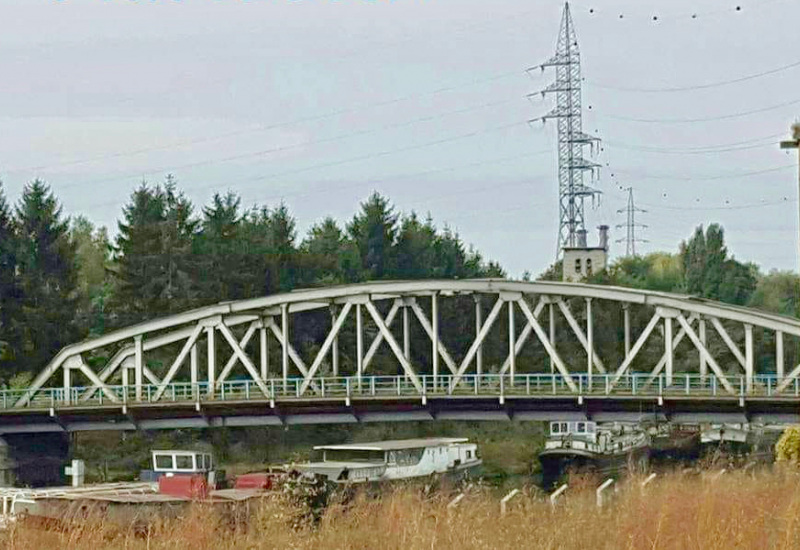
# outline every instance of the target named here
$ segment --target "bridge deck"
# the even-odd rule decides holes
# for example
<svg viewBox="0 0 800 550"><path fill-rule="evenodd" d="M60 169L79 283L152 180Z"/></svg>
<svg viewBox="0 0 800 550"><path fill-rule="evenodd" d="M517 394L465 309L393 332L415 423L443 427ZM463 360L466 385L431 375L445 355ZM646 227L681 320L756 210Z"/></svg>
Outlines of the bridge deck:
<svg viewBox="0 0 800 550"><path fill-rule="evenodd" d="M266 381L267 395L252 380L228 381L211 393L206 383L174 383L156 400L156 386L146 386L142 401L136 401L133 386L110 386L120 402L116 404L94 388L41 389L23 406L18 405L22 392L13 390L0 392L0 433L113 429L121 430L195 427L450 419L479 420L544 420L566 418L638 420L648 416L678 421L779 422L800 422L800 384L796 380L782 392L776 391L782 381L774 376L758 376L748 393L743 376L738 382L738 396L724 391L714 375L674 374L672 384L667 386L664 376L653 377L647 374L625 375L617 380L611 375L573 375L578 392L572 391L560 374L518 374L513 377L485 374L464 376L455 384L452 376L422 376L422 394L406 376L318 378L310 391L300 392L304 379L275 379Z"/></svg>

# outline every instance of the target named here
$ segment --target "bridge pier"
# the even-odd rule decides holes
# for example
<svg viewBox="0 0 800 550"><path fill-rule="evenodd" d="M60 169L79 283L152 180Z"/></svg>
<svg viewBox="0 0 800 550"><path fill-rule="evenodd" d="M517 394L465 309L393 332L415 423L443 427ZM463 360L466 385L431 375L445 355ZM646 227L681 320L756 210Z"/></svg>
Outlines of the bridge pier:
<svg viewBox="0 0 800 550"><path fill-rule="evenodd" d="M48 433L34 433L4 434L0 440L0 486L6 486L37 487L62 485L64 468L68 461L70 448L69 434L62 432L50 432Z"/></svg>

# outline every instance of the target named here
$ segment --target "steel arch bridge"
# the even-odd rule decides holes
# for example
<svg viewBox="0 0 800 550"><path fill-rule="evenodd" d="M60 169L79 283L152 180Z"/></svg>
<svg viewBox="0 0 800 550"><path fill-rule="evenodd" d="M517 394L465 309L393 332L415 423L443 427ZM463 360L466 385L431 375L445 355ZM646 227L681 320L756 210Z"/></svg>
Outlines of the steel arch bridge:
<svg viewBox="0 0 800 550"><path fill-rule="evenodd" d="M790 422L800 420L800 364L785 372L785 338L800 339L800 320L681 295L596 285L483 279L390 281L311 289L214 305L138 324L62 348L27 389L0 391L0 433L234 425L246 425L462 418L466 419L637 418L650 414L682 421L706 420ZM458 329L468 345L456 355L444 344L454 323L441 323L443 302L473 297L469 310L469 335ZM298 315L331 312L321 340L298 351L292 344L292 328ZM604 356L596 340L598 307L612 313L621 348ZM399 373L387 377L369 369L380 347L387 347ZM520 353L527 342L538 343L544 362L525 369L520 368ZM504 359L491 367L484 366L484 348L501 333ZM411 348L428 347L429 365L414 360ZM339 344L345 326L356 335L346 348ZM164 363L160 371L147 361L156 354ZM564 354L568 341L580 351ZM423 340L412 338L412 322Z"/></svg>

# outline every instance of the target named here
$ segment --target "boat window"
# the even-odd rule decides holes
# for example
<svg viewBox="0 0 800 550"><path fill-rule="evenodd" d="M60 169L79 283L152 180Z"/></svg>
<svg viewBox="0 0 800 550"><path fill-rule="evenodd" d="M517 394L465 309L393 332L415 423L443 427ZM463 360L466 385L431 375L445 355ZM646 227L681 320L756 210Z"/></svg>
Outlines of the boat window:
<svg viewBox="0 0 800 550"><path fill-rule="evenodd" d="M467 459L471 459L472 457L472 452L469 450L467 450L466 453L466 457Z"/></svg>
<svg viewBox="0 0 800 550"><path fill-rule="evenodd" d="M587 275L591 276L592 274L592 262L591 258L587 258L586 261L586 265L587 267L586 272L587 270Z"/></svg>
<svg viewBox="0 0 800 550"><path fill-rule="evenodd" d="M176 470L194 470L193 461L193 456L189 455L178 455L175 457L176 461Z"/></svg>
<svg viewBox="0 0 800 550"><path fill-rule="evenodd" d="M587 423L588 433L595 433L596 426L595 425L593 422Z"/></svg>
<svg viewBox="0 0 800 550"><path fill-rule="evenodd" d="M576 433L582 433L580 434L586 433L586 423L582 422L578 422L577 425Z"/></svg>
<svg viewBox="0 0 800 550"><path fill-rule="evenodd" d="M155 455L155 469L160 470L170 470L174 469L173 461L173 457L170 455Z"/></svg>
<svg viewBox="0 0 800 550"><path fill-rule="evenodd" d="M213 465L212 457L210 454L206 454L205 457L205 468L209 470L212 469Z"/></svg>
<svg viewBox="0 0 800 550"><path fill-rule="evenodd" d="M384 451L350 449L325 449L324 460L328 462L364 462L385 463Z"/></svg>

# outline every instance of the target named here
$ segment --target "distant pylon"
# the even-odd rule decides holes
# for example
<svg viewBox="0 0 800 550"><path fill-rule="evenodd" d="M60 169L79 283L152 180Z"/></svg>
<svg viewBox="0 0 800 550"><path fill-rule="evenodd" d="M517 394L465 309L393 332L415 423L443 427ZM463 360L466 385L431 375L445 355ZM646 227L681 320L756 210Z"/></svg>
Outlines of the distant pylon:
<svg viewBox="0 0 800 550"><path fill-rule="evenodd" d="M626 213L626 224L619 224L615 226L618 228L626 227L626 237L617 240L616 242L626 242L626 256L636 256L636 242L645 243L649 241L636 238L636 228L645 229L647 225L635 223L635 213L644 213L648 211L636 207L634 200L633 187L626 188L628 194L627 207L616 211L619 213Z"/></svg>
<svg viewBox="0 0 800 550"><path fill-rule="evenodd" d="M556 107L538 120L556 119L558 124L559 194L559 227L557 243L557 256L560 257L564 247L575 247L578 243L578 233L585 230L584 200L588 197L599 196L599 191L584 185L584 172L596 170L601 166L584 158L584 148L588 145L592 147L601 140L582 131L581 79L580 56L576 35L568 3L565 3L555 56L539 66L542 70L549 67L556 67L556 81L539 92L544 96L549 93L556 93Z"/></svg>

